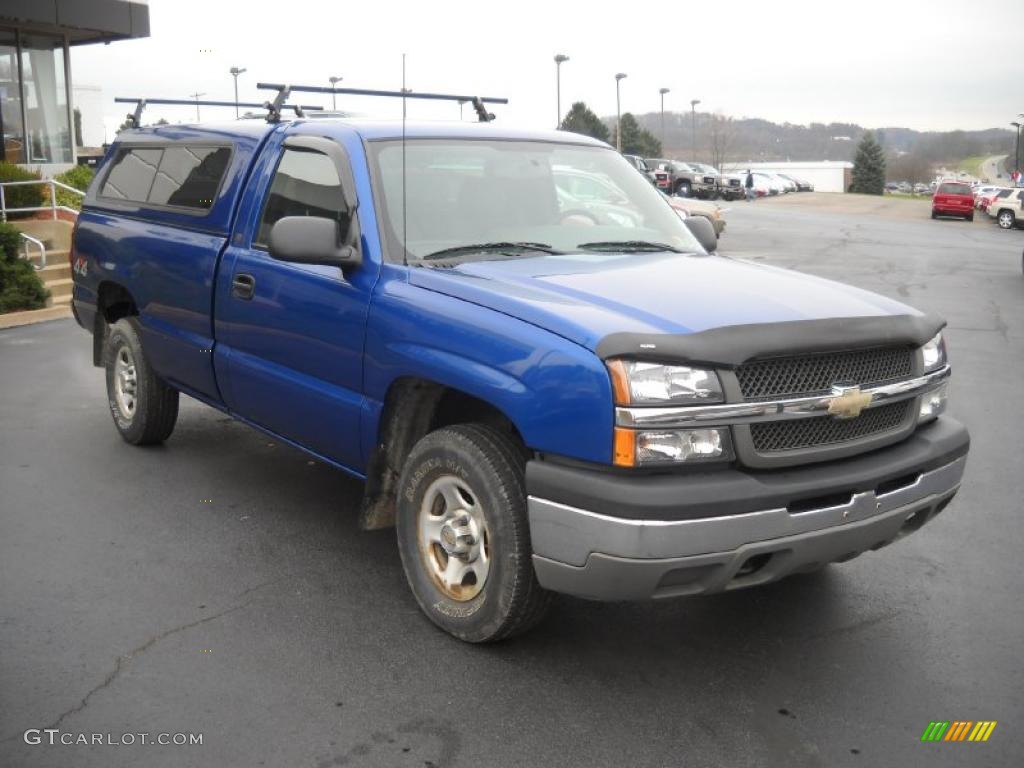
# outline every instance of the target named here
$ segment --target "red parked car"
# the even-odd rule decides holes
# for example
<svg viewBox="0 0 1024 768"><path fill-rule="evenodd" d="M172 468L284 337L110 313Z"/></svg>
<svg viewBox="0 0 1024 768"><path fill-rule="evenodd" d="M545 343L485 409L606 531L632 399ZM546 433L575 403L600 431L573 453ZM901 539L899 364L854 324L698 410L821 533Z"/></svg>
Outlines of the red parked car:
<svg viewBox="0 0 1024 768"><path fill-rule="evenodd" d="M931 217L935 219L939 216L955 216L962 217L969 221L973 221L974 207L974 199L971 187L967 183L951 182L943 182L938 187L933 196Z"/></svg>

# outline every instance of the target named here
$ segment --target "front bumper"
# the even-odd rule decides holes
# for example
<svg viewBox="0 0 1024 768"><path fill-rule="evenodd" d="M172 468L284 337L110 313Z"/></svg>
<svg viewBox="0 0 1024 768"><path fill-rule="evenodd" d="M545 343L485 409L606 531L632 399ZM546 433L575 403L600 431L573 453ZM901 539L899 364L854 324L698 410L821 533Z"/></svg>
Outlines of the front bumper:
<svg viewBox="0 0 1024 768"><path fill-rule="evenodd" d="M918 529L945 508L960 486L970 442L965 427L944 417L897 446L825 465L767 473L746 473L735 470L660 479L646 491L631 478L605 478L603 483L588 482L595 499L586 509L565 500L580 501L579 488L559 493L550 475L531 462L528 471L529 508L534 566L540 583L548 589L593 599L618 600L655 598L718 592L766 583L834 561L842 561L883 546ZM631 492L639 509L608 509ZM589 471L559 469L557 473L597 474ZM661 508L664 513L652 518L648 512Z"/></svg>

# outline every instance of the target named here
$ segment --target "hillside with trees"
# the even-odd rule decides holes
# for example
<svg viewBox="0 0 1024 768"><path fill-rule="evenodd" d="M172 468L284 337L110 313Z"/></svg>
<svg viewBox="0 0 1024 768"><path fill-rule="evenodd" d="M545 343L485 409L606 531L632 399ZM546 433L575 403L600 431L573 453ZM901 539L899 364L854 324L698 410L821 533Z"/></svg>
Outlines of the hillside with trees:
<svg viewBox="0 0 1024 768"><path fill-rule="evenodd" d="M697 112L696 117L696 152L691 149L693 125L690 113L665 112L665 136L661 133L661 117L659 111L640 114L632 113L638 130L634 132L633 125L624 125L624 139L643 131L662 144L662 156L706 162L718 167L725 163L789 160L836 160L853 161L859 144L870 129L852 123L813 123L806 125L773 122L757 118L734 118L715 113ZM998 128L970 131L923 132L901 127L885 127L870 131L885 157L888 179L925 182L934 177L934 169L941 166L956 167L964 158L1014 153L1015 135L1012 130ZM579 101L567 115L562 128L573 130L569 125L587 125L580 132L614 141L615 116L597 119L605 131L595 130L594 113Z"/></svg>

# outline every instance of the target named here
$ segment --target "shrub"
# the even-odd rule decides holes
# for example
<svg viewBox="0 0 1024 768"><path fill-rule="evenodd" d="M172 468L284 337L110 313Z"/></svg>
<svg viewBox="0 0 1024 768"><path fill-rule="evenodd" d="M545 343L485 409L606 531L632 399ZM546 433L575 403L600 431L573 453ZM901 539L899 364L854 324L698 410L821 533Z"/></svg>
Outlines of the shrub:
<svg viewBox="0 0 1024 768"><path fill-rule="evenodd" d="M23 208L41 206L48 199L44 185L22 185L4 188L6 208ZM9 162L4 161L0 163L0 182L37 180L41 179L40 174ZM28 216L32 214L14 214L13 218Z"/></svg>
<svg viewBox="0 0 1024 768"><path fill-rule="evenodd" d="M8 223L0 223L0 313L22 310L39 309L45 307L49 292L42 283L36 271L29 262L19 257L21 239L18 230Z"/></svg>
<svg viewBox="0 0 1024 768"><path fill-rule="evenodd" d="M77 165L72 168L55 176L54 180L85 192L94 177L95 173L92 168L82 165ZM82 197L58 187L56 191L56 199L58 205L66 206L81 211Z"/></svg>

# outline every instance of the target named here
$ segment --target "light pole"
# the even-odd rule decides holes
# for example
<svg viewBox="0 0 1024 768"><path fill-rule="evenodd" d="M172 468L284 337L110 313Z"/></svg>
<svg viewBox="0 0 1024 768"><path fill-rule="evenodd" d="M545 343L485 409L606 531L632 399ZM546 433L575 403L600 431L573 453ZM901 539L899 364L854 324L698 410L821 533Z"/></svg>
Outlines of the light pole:
<svg viewBox="0 0 1024 768"><path fill-rule="evenodd" d="M246 68L231 67L229 71L234 79L234 97L236 113L236 119L239 119L238 78L239 75L247 71Z"/></svg>
<svg viewBox="0 0 1024 768"><path fill-rule="evenodd" d="M342 77L334 76L329 77L332 88L335 88L337 83L342 81L344 79ZM336 94L332 93L332 111L336 111Z"/></svg>
<svg viewBox="0 0 1024 768"><path fill-rule="evenodd" d="M696 160L696 136L695 107L702 101L698 99L694 99L690 101L692 118L692 137L691 154L694 161Z"/></svg>
<svg viewBox="0 0 1024 768"><path fill-rule="evenodd" d="M1009 124L1016 128L1016 141L1014 161L1014 171L1020 171L1020 139L1022 123L1014 121ZM1021 183L1019 179L1017 183Z"/></svg>
<svg viewBox="0 0 1024 768"><path fill-rule="evenodd" d="M660 116L663 153L666 142L665 134L664 111L664 95L670 92L669 88L661 87L659 91L661 102L661 116Z"/></svg>
<svg viewBox="0 0 1024 768"><path fill-rule="evenodd" d="M616 85L616 98L617 110L616 133L616 147L618 152L622 153L621 122L620 89L620 81L628 76L624 73L618 73L615 75Z"/></svg>
<svg viewBox="0 0 1024 768"><path fill-rule="evenodd" d="M556 54L554 57L554 61L556 65L556 109L557 115L556 126L556 130L558 129L561 123L560 92L560 70L561 64L569 60L569 56L562 54Z"/></svg>
<svg viewBox="0 0 1024 768"><path fill-rule="evenodd" d="M463 110L464 106L467 101L466 99L457 99L460 110L460 121L463 120Z"/></svg>
<svg viewBox="0 0 1024 768"><path fill-rule="evenodd" d="M206 95L205 92L197 92L189 95L196 100L196 104L197 124L200 120L200 110L198 101L200 97Z"/></svg>

